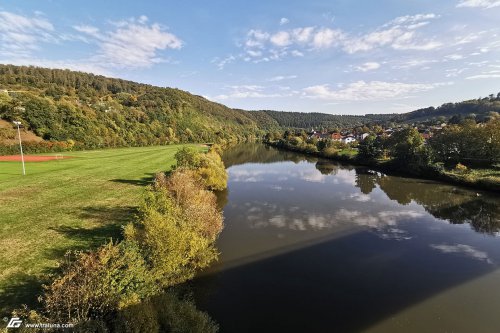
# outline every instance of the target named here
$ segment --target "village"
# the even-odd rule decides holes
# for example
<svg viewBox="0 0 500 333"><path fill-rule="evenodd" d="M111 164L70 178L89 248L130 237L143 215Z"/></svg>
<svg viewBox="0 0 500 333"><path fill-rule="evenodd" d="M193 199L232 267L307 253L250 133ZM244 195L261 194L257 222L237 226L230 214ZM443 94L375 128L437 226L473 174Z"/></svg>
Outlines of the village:
<svg viewBox="0 0 500 333"><path fill-rule="evenodd" d="M325 140L330 140L347 144L363 141L367 137L372 134L378 137L384 136L389 137L394 133L404 128L404 125L393 126L385 128L375 124L371 129L365 126L346 130L334 131L323 130L317 131L313 129L309 132L307 134L308 139ZM435 125L430 125L422 123L414 126L419 132L425 141L429 140L432 137L443 130L447 125L447 123L443 122Z"/></svg>

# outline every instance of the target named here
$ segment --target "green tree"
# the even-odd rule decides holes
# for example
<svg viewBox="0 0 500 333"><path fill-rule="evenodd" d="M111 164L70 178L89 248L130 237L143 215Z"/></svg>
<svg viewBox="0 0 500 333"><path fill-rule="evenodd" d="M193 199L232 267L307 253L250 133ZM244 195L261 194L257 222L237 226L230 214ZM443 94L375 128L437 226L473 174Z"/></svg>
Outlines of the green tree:
<svg viewBox="0 0 500 333"><path fill-rule="evenodd" d="M422 166L425 166L429 164L429 156L427 151L424 146L424 140L416 128L406 128L393 134L388 141L390 153L396 164L407 166L410 169L417 169Z"/></svg>

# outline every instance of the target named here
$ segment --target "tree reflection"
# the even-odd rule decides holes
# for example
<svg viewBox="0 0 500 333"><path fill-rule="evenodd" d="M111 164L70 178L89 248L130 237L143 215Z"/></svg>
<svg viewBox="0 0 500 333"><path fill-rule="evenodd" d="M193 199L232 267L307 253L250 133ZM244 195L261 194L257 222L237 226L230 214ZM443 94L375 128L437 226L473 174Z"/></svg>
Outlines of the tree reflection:
<svg viewBox="0 0 500 333"><path fill-rule="evenodd" d="M320 171L321 174L326 175L336 175L338 171L339 167L339 165L330 161L320 160L316 162L315 166L318 171Z"/></svg>
<svg viewBox="0 0 500 333"><path fill-rule="evenodd" d="M295 163L298 163L306 160L313 163L317 160L316 158L302 154L288 151L280 151L273 147L261 144L251 143L244 143L227 149L223 153L223 160L227 168L236 165L247 163L270 163L286 161L291 161Z"/></svg>
<svg viewBox="0 0 500 333"><path fill-rule="evenodd" d="M377 183L389 198L396 201L401 204L405 205L413 201L421 205L431 214L437 218L442 219L454 224L458 224L469 223L475 231L491 234L500 232L500 207L497 199L488 194L481 195L469 190L457 189L452 186L429 181L388 176L384 176L377 179Z"/></svg>
<svg viewBox="0 0 500 333"><path fill-rule="evenodd" d="M379 177L378 173L368 168L356 167L355 169L356 175L355 182L356 186L360 188L361 192L364 194L370 194L375 187Z"/></svg>

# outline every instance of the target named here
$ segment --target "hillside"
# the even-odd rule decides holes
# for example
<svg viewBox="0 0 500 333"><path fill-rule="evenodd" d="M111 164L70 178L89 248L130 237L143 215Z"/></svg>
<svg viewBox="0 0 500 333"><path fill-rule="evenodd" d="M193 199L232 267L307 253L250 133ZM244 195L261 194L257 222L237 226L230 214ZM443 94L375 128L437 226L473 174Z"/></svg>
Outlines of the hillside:
<svg viewBox="0 0 500 333"><path fill-rule="evenodd" d="M14 131L8 122L19 119L23 124L27 152L57 151L75 148L80 149L171 144L185 142L227 142L246 141L262 135L267 131L283 128L324 129L341 129L357 127L372 123L415 123L429 121L446 121L459 122L465 117L473 117L479 121L486 120L491 112L500 112L500 95L455 103L448 103L436 108L430 107L403 114L336 115L320 113L284 112L267 110L249 111L229 108L223 105L175 88L165 88L118 79L67 70L7 65L0 65L0 119L4 120L0 129L0 154L17 153L17 148L13 139Z"/></svg>
<svg viewBox="0 0 500 333"><path fill-rule="evenodd" d="M491 112L496 112L500 113L500 92L496 96L492 94L488 97L470 100L454 103L446 103L438 107L432 107L424 108L409 112L400 114L377 114L355 115L338 115L319 113L288 112L264 110L266 111L257 111L271 117L282 127L290 128L313 129L333 129L352 128L372 123L384 124L395 123L419 123L431 121L450 121L457 124L466 118L474 118L477 122L482 122L486 120L491 116Z"/></svg>
<svg viewBox="0 0 500 333"><path fill-rule="evenodd" d="M496 96L492 94L488 97L475 99L456 103L446 103L436 108L434 107L423 108L410 112L396 115L390 120L397 122L420 122L439 119L448 120L454 117L453 122L458 122L462 119L468 117L472 117L479 121L483 121L490 116L490 112L500 112L500 92Z"/></svg>
<svg viewBox="0 0 500 333"><path fill-rule="evenodd" d="M96 75L65 70L6 65L0 65L0 117L6 121L21 120L26 128L45 140L68 143L83 148L131 146L185 142L217 142L240 141L254 137L260 133L260 128L269 128L273 120L265 116L232 109L178 89L164 88Z"/></svg>
<svg viewBox="0 0 500 333"><path fill-rule="evenodd" d="M18 144L18 138L17 129L13 127L12 123L4 120L0 119L0 141L7 145ZM32 132L21 127L20 132L22 141L41 142L43 139Z"/></svg>
<svg viewBox="0 0 500 333"><path fill-rule="evenodd" d="M262 111L253 111L249 113L260 113L265 114L274 119L280 127L293 128L303 128L307 129L316 128L341 128L361 126L374 120L366 116L348 115L338 115L319 113L292 112L264 110Z"/></svg>

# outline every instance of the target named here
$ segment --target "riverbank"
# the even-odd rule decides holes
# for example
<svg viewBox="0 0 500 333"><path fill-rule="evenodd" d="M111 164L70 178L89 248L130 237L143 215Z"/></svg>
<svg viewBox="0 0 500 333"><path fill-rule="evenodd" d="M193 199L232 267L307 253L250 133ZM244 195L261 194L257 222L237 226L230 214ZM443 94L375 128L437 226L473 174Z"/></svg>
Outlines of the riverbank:
<svg viewBox="0 0 500 333"><path fill-rule="evenodd" d="M461 173L454 172L451 170L447 170L437 165L414 168L403 167L395 164L390 160L372 159L374 160L364 159L360 159L356 154L341 154L343 153L330 154L320 151L316 151L305 148L282 144L278 141L272 142L264 142L264 144L280 149L297 152L313 156L356 165L367 166L382 172L395 175L402 175L416 178L420 178L445 182L472 188L500 193L500 171L489 169L470 169Z"/></svg>

